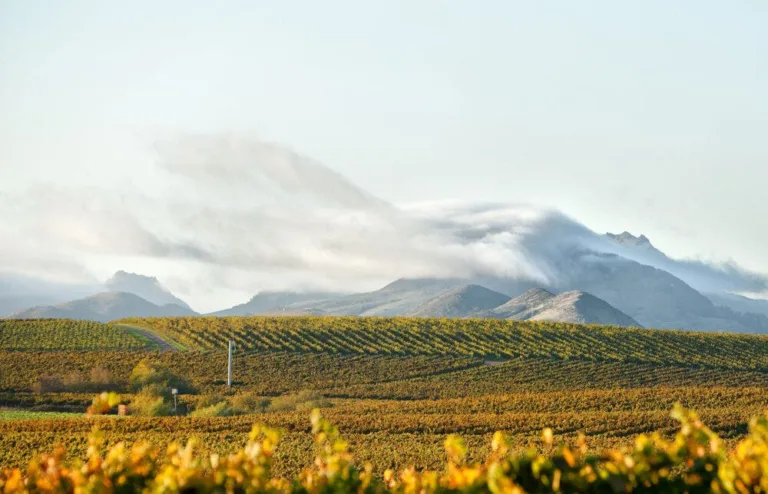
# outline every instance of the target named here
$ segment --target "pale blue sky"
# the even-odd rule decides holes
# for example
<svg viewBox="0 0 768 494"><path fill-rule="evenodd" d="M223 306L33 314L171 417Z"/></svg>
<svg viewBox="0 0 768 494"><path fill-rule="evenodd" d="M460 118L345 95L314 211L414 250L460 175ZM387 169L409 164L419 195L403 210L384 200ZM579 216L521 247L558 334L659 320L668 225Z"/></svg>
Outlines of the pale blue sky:
<svg viewBox="0 0 768 494"><path fill-rule="evenodd" d="M616 2L410 1L365 2L355 1L133 1L129 2L4 0L0 12L0 191L20 190L37 180L115 188L132 173L130 153L116 153L108 141L94 143L94 131L147 135L158 131L245 132L283 143L328 165L371 193L395 203L449 199L534 203L557 208L596 230L643 232L670 255L735 260L749 268L768 273L766 202L768 166L768 3L761 1Z"/></svg>

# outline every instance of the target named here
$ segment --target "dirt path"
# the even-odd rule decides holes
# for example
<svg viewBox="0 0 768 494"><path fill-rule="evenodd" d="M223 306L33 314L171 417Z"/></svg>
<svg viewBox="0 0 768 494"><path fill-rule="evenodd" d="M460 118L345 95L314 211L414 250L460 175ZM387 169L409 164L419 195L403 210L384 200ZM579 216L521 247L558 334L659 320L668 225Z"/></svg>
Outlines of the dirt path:
<svg viewBox="0 0 768 494"><path fill-rule="evenodd" d="M509 361L507 360L509 359L503 360L484 359L484 365L488 366L492 366L501 365Z"/></svg>
<svg viewBox="0 0 768 494"><path fill-rule="evenodd" d="M164 351L175 352L179 351L179 348L173 344L165 340L156 334L140 327L124 325L116 325L116 326L139 335L157 344L160 351Z"/></svg>

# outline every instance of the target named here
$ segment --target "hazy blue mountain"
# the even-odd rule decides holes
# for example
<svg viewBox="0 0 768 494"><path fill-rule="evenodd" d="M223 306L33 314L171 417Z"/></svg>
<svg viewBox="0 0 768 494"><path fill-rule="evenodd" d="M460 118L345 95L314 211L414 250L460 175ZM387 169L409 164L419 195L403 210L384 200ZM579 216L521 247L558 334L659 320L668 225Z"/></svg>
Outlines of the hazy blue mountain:
<svg viewBox="0 0 768 494"><path fill-rule="evenodd" d="M768 316L768 300L760 299L753 299L741 295L729 293L706 293L706 296L717 306L727 307L737 312L746 313L754 313Z"/></svg>

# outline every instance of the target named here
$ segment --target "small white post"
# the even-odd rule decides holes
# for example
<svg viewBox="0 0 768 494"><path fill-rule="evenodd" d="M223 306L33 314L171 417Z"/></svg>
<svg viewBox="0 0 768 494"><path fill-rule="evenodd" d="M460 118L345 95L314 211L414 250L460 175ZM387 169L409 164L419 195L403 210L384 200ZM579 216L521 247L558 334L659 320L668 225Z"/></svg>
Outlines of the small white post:
<svg viewBox="0 0 768 494"><path fill-rule="evenodd" d="M232 382L232 359L234 344L234 342L230 339L228 343L228 369L227 386L231 388Z"/></svg>

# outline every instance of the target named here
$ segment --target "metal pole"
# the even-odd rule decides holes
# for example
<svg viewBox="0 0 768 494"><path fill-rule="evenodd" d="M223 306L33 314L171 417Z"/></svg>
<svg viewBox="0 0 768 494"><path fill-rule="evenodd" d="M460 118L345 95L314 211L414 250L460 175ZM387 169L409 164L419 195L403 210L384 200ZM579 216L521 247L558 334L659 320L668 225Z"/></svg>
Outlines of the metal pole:
<svg viewBox="0 0 768 494"><path fill-rule="evenodd" d="M231 388L232 380L232 361L233 345L233 341L230 339L228 343L228 369L227 386Z"/></svg>

